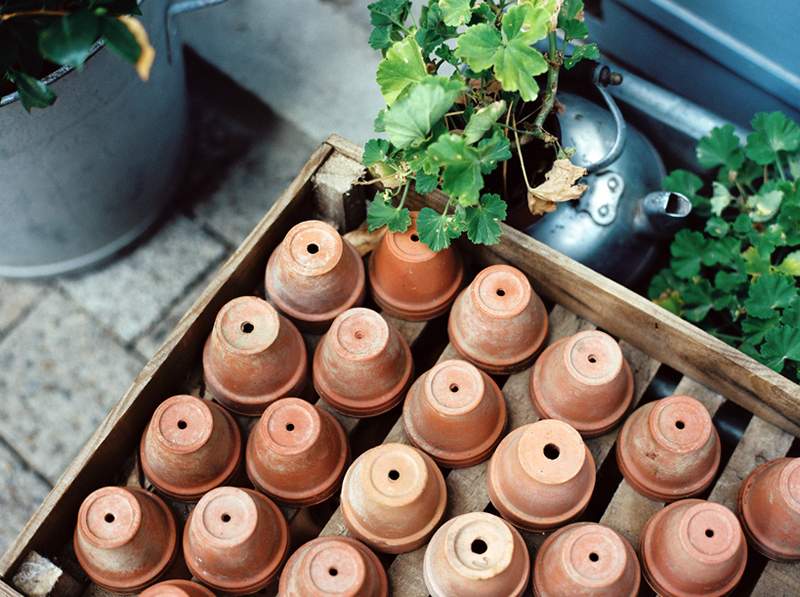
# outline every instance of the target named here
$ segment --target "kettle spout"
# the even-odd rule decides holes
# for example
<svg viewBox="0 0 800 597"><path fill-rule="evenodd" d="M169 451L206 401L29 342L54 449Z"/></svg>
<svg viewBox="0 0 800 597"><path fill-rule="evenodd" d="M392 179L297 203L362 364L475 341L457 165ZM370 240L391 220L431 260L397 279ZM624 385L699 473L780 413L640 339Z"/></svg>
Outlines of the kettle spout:
<svg viewBox="0 0 800 597"><path fill-rule="evenodd" d="M682 225L691 212L692 208L690 200L682 194L673 192L660 191L650 193L642 199L634 223L637 232L646 236L665 238L671 237Z"/></svg>

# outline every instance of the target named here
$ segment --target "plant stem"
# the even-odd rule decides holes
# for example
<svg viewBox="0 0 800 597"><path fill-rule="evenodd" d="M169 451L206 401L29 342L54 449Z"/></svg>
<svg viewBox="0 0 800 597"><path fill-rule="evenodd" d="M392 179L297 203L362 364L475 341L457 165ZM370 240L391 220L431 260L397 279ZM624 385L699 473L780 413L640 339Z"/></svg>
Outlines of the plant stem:
<svg viewBox="0 0 800 597"><path fill-rule="evenodd" d="M514 128L512 129L514 133L516 147L519 160L523 176L526 186L527 190L531 190L531 186L528 179L521 150L518 134L516 130L516 118L514 115L513 118Z"/></svg>
<svg viewBox="0 0 800 597"><path fill-rule="evenodd" d="M11 19L19 17L57 16L65 16L69 13L65 11L57 10L51 10L41 9L43 10L29 11L22 11L0 15L0 22L4 22Z"/></svg>
<svg viewBox="0 0 800 597"><path fill-rule="evenodd" d="M549 63L547 81L547 86L541 106L534 121L534 130L544 134L543 127L544 122L554 107L556 97L561 59L560 60L558 51L556 32L551 30L548 34L548 41L549 49L548 53Z"/></svg>
<svg viewBox="0 0 800 597"><path fill-rule="evenodd" d="M410 187L411 179L409 178L406 182L400 202L396 208L398 211L403 208Z"/></svg>
<svg viewBox="0 0 800 597"><path fill-rule="evenodd" d="M776 168L780 176L783 181L787 181L786 180L782 162L779 154L776 150L775 155L775 160Z"/></svg>

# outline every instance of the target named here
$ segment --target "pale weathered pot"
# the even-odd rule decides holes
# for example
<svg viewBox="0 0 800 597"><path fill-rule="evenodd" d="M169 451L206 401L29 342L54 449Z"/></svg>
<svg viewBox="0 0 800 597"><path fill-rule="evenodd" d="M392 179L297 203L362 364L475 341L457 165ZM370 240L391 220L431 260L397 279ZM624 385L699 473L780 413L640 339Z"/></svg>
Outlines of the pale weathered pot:
<svg viewBox="0 0 800 597"><path fill-rule="evenodd" d="M214 593L203 586L197 583L186 580L169 580L154 585L143 591L139 597L214 597Z"/></svg>

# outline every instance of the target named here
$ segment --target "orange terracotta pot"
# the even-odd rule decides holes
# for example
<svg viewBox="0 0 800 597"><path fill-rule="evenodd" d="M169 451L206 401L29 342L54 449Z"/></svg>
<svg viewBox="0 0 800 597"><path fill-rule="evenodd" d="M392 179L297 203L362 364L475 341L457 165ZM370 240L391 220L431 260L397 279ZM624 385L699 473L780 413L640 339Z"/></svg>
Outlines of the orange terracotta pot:
<svg viewBox="0 0 800 597"><path fill-rule="evenodd" d="M578 522L557 530L546 539L537 553L534 568L534 595L541 597L579 595L589 597L636 597L639 592L641 577L639 564L635 551L628 541L612 529L599 524Z"/></svg>
<svg viewBox="0 0 800 597"><path fill-rule="evenodd" d="M236 471L241 460L242 444L240 431L232 416L216 404L188 395L176 395L162 402L154 413L140 443L140 460L144 473L157 489L168 496L181 500L197 500L206 492L225 483Z"/></svg>
<svg viewBox="0 0 800 597"><path fill-rule="evenodd" d="M280 502L295 506L306 506L319 503L331 497L339 488L349 457L349 448L344 430L332 415L298 398L284 398L272 403L266 410L250 434L247 446L246 468L248 476L255 487Z"/></svg>
<svg viewBox="0 0 800 597"><path fill-rule="evenodd" d="M403 409L403 420L406 434L412 443L432 457L438 464L450 468L468 467L486 460L499 442L505 428L507 418L505 400L497 384L487 375L468 362L460 360L448 360L438 364L419 378L409 390Z"/></svg>
<svg viewBox="0 0 800 597"><path fill-rule="evenodd" d="M566 423L551 419L525 425L514 430L501 441L489 463L487 481L491 502L504 518L520 528L531 531L545 531L562 525L580 515L588 505L595 483L595 464L592 456L578 432Z"/></svg>
<svg viewBox="0 0 800 597"><path fill-rule="evenodd" d="M351 533L378 551L397 554L414 550L423 545L430 537L443 516L446 503L446 486L442 473L429 457L414 447L395 443L388 443L373 448L365 452L355 460L346 473L342 491L341 507L345 524Z"/></svg>
<svg viewBox="0 0 800 597"><path fill-rule="evenodd" d="M501 518L485 512L475 512L458 516L446 522L433 536L425 551L423 574L426 587L432 597L517 597L523 594L529 583L530 571L530 561L526 546L519 532Z"/></svg>
<svg viewBox="0 0 800 597"><path fill-rule="evenodd" d="M165 503L156 495L137 488L105 487L93 492L84 500L79 510L73 541L74 551L81 566L94 583L108 590L123 593L135 593L152 583L170 566L177 553L177 527L172 513Z"/></svg>
<svg viewBox="0 0 800 597"><path fill-rule="evenodd" d="M226 486L214 489L202 497L188 518L183 535L183 548L186 565L195 577L216 591L238 594L251 594L269 585L275 578L288 553L289 543L289 532L287 522L274 502L256 491Z"/></svg>
<svg viewBox="0 0 800 597"><path fill-rule="evenodd" d="M320 341L315 352L313 366L313 384L319 396L338 411L353 417L371 417L390 410L402 400L413 373L413 363L410 348L400 333L377 312L364 308L354 308L337 317L330 329Z"/></svg>
<svg viewBox="0 0 800 597"><path fill-rule="evenodd" d="M488 373L503 374L523 369L528 366L543 345L548 333L548 317L544 304L532 289L527 277L520 270L508 265L493 265L479 272L470 285L459 294L450 313L448 328L450 342L463 357Z"/></svg>
<svg viewBox="0 0 800 597"><path fill-rule="evenodd" d="M329 597L388 597L388 577L378 557L362 543L350 537L320 537L301 546L289 559L280 578L279 597L306 597L310 596Z"/></svg>
<svg viewBox="0 0 800 597"><path fill-rule="evenodd" d="M147 589L140 594L140 597L214 597L214 593L201 585L187 580L172 580L159 583Z"/></svg>
<svg viewBox="0 0 800 597"><path fill-rule="evenodd" d="M600 331L585 331L558 341L546 348L536 362L531 375L530 394L533 406L543 418L555 418L566 422L574 427L585 437L592 437L604 434L619 423L631 405L634 389L632 372L622 353L618 343L609 335Z"/></svg>
<svg viewBox="0 0 800 597"><path fill-rule="evenodd" d="M363 261L353 246L341 237L335 228L324 222L310 219L293 227L269 258L265 276L266 291L270 301L282 312L304 329L319 332L324 331L339 314L362 303L365 295L365 273Z"/></svg>
<svg viewBox="0 0 800 597"><path fill-rule="evenodd" d="M707 410L700 402L690 396L671 396L640 407L628 418L618 437L616 449L617 462L622 473L632 488L648 498L660 501L673 501L695 495L709 487L715 476L719 466L721 452L720 439Z"/></svg>
<svg viewBox="0 0 800 597"><path fill-rule="evenodd" d="M302 337L297 329L289 320L278 314L270 304L258 297L248 296L236 298L229 302L218 312L212 332L205 344L203 355L204 378L215 399L231 410L244 415L256 416L262 413L269 403L279 398L300 393L305 386L307 371L307 353Z"/></svg>
<svg viewBox="0 0 800 597"><path fill-rule="evenodd" d="M738 496L738 507L742 524L754 547L768 558L778 560L800 560L800 458L780 458L763 464L753 471L742 484Z"/></svg>
<svg viewBox="0 0 800 597"><path fill-rule="evenodd" d="M747 546L741 527L735 515L727 508L719 504L696 499L688 499L673 503L656 513L646 524L641 534L640 550L645 577L652 588L660 595L667 597L720 596L728 594L740 581L747 562Z"/></svg>
<svg viewBox="0 0 800 597"><path fill-rule="evenodd" d="M387 232L371 255L369 263L369 277L374 301L388 314L401 319L416 321L429 320L445 313L455 298L463 280L463 263L460 255L453 246L435 253L419 240L416 227L417 212L411 212L412 224L405 232Z"/></svg>

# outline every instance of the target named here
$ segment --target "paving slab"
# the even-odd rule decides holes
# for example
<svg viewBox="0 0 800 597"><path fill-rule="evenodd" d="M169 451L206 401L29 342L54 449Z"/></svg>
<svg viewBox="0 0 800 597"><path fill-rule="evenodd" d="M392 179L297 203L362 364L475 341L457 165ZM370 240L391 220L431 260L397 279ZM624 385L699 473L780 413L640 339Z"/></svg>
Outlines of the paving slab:
<svg viewBox="0 0 800 597"><path fill-rule="evenodd" d="M110 333L59 292L50 292L0 343L0 434L27 462L53 483L103 419L110 407L118 401L143 364L142 359L125 350Z"/></svg>
<svg viewBox="0 0 800 597"><path fill-rule="evenodd" d="M45 293L47 288L46 284L41 283L4 279L0 278L0 336L6 331Z"/></svg>
<svg viewBox="0 0 800 597"><path fill-rule="evenodd" d="M194 222L182 215L177 215L163 226L152 238L140 245L129 255L102 269L89 273L62 279L59 284L75 301L112 330L126 343L132 342L156 323L171 304L180 300L185 289L194 283L227 252L225 247Z"/></svg>

